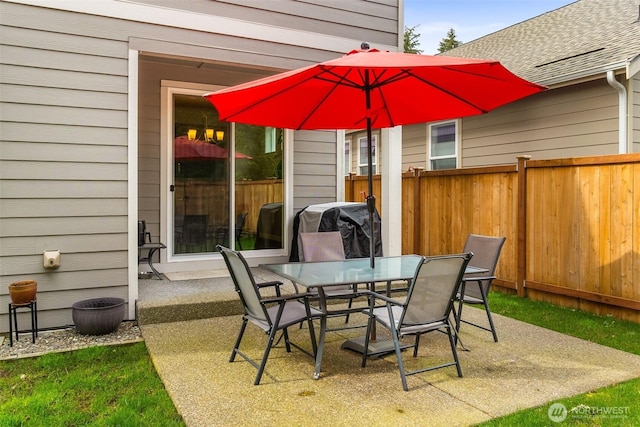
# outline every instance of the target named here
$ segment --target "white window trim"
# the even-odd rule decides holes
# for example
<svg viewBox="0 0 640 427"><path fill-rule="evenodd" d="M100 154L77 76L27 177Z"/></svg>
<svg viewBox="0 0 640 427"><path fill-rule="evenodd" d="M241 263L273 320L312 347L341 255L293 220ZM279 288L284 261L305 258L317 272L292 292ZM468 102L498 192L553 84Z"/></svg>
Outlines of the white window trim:
<svg viewBox="0 0 640 427"><path fill-rule="evenodd" d="M168 237L174 235L173 222L168 219L172 217L172 207L169 188L173 183L173 160L170 154L173 135L173 122L171 118L174 116L172 99L174 94L201 96L206 93L222 89L223 86L206 85L173 81L161 81L161 90L161 185L160 197L161 209L161 216L160 221L161 227L161 241L166 242L167 248L165 252L168 263L193 261L211 259L211 254L187 256L174 256L173 239Z"/></svg>
<svg viewBox="0 0 640 427"><path fill-rule="evenodd" d="M380 173L379 172L378 164L379 148L379 139L377 134L372 134L372 146L374 149L375 154L372 159L372 168L375 167L376 174ZM365 144L367 141L367 136L357 137L358 161L358 167L357 174L360 175L360 169L363 167L368 167L368 163L361 163L361 143L364 139ZM351 147L350 153L351 155L353 147Z"/></svg>
<svg viewBox="0 0 640 427"><path fill-rule="evenodd" d="M456 119L454 120L449 120L438 122L429 123L427 130L427 139L426 143L427 147L426 160L427 170L432 170L431 161L434 160L454 158L456 159L456 169L461 167L460 151L461 153L460 144L460 119ZM455 125L454 155L442 156L431 156L431 141L432 127L439 126L450 124L451 122Z"/></svg>
<svg viewBox="0 0 640 427"><path fill-rule="evenodd" d="M349 175L352 171L352 166L353 144L353 139L354 138L350 137L349 138L345 138L344 145L343 154L346 149L347 145L349 148L349 152L348 157L346 154L344 159L345 163L345 167L342 168L343 172L345 176Z"/></svg>

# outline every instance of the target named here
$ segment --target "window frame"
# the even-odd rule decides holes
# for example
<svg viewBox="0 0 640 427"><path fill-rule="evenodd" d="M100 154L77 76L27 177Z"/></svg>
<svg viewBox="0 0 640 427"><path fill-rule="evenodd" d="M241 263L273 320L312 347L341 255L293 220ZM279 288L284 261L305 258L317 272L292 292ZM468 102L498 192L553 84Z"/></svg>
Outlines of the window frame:
<svg viewBox="0 0 640 427"><path fill-rule="evenodd" d="M357 168L358 175L366 175L369 173L362 173L361 169L364 167L368 167L368 163L365 161L365 163L361 163L362 158L361 153L362 142L364 141L365 145L367 144L367 135L357 137L358 145L357 144L358 152L358 170ZM378 173L378 152L379 154L378 145L378 135L374 133L372 135L372 146L374 153L372 157L372 167L374 175ZM368 159L365 156L365 160Z"/></svg>
<svg viewBox="0 0 640 427"><path fill-rule="evenodd" d="M430 123L427 130L427 157L426 161L427 165L427 170L439 170L433 168L432 161L451 159L455 159L456 164L455 167L456 169L460 168L460 138L459 134L460 130L460 119L455 119L453 120L449 120ZM438 156L432 156L432 136L434 128L446 126L453 124L454 126L454 152L453 154Z"/></svg>

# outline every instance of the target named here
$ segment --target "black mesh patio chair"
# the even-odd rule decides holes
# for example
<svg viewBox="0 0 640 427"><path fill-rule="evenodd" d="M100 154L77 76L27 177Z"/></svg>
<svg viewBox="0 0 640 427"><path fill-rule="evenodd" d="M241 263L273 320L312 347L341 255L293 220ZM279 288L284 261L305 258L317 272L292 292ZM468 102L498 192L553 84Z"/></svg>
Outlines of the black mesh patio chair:
<svg viewBox="0 0 640 427"><path fill-rule="evenodd" d="M340 261L345 259L345 254L343 240L340 231L332 231L328 232L322 232L300 233L300 239L302 247L302 255L305 262ZM357 283L352 285L338 285L323 288L326 300L343 300L348 301L348 309L337 312L333 312L327 308L327 317L345 316L345 323L348 323L350 313L353 308L353 300L359 296L357 289ZM309 291L317 297L318 290L312 289Z"/></svg>
<svg viewBox="0 0 640 427"><path fill-rule="evenodd" d="M222 254L229 271L237 292L242 302L245 312L237 339L230 357L231 363L238 354L258 370L254 385L259 385L271 348L273 347L276 333L281 330L284 338L287 353L291 351L291 345L314 358L317 351L315 335L312 318L322 314L309 306L308 294L281 295L280 288L283 282L277 281L258 283L257 284L247 262L240 252L218 245L217 250ZM268 341L259 365L239 349L248 321L257 326L268 335ZM290 341L287 329L290 326L298 324L306 320L308 323L312 349L311 353ZM268 287L275 287L275 296L266 297L261 295L261 290Z"/></svg>
<svg viewBox="0 0 640 427"><path fill-rule="evenodd" d="M413 375L450 366L456 366L458 376L463 377L456 349L455 335L456 331L449 320L453 307L453 303L466 267L472 256L470 253L452 255L427 257L418 266L409 287L405 301L399 301L378 293L371 293L375 298L371 299L368 311L370 315L365 342L362 363L362 367L366 367L371 330L375 321L391 331L399 370L404 391L408 391L406 376ZM437 330L446 333L449 339L453 361L447 362L410 371L405 371L402 355L402 349L413 348L413 357L417 356L421 335ZM414 334L416 340L411 344L401 342L402 337ZM383 300L386 305L375 307L376 300Z"/></svg>
<svg viewBox="0 0 640 427"><path fill-rule="evenodd" d="M493 333L494 342L499 342L489 307L488 296L491 284L495 278L494 274L497 265L501 250L506 240L506 237L493 237L474 234L470 234L468 237L464 247L464 252L471 252L475 255L468 265L485 269L487 273L468 274L464 276L457 299L458 303L458 308L456 316L456 331L460 330L461 323L465 323ZM489 325L488 327L467 321L462 318L462 311L464 304L483 305L487 315Z"/></svg>

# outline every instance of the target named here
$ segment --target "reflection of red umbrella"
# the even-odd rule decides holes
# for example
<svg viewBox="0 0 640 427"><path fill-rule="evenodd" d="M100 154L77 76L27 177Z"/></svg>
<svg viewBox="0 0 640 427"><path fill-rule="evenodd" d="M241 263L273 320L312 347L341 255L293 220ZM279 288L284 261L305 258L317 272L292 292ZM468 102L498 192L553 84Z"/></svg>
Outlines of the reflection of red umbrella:
<svg viewBox="0 0 640 427"><path fill-rule="evenodd" d="M372 227L375 202L373 195L371 147L371 129L455 118L485 113L500 106L546 89L522 79L510 72L496 61L385 52L363 46L363 50L355 50L340 58L224 89L204 96L217 108L221 120L258 125L298 129L367 129L369 147L368 166L369 177L367 202L370 214L370 223ZM375 233L371 232L370 265L374 266Z"/></svg>
<svg viewBox="0 0 640 427"><path fill-rule="evenodd" d="M227 151L223 148L211 143L200 140L189 140L188 137L183 135L175 138L174 143L174 154L176 160L197 160L220 159L226 159L228 155ZM250 156L236 151L235 156L236 159L252 159Z"/></svg>

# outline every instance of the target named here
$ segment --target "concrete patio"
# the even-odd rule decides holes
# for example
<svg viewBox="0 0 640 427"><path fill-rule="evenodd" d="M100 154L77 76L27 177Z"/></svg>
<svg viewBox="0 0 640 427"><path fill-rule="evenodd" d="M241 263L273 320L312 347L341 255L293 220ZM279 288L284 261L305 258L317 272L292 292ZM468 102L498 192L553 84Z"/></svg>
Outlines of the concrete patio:
<svg viewBox="0 0 640 427"><path fill-rule="evenodd" d="M287 354L282 344L272 350L261 384L253 387L256 370L240 358L233 363L227 362L239 327L241 309L229 277L181 281L141 280L138 306L142 332L155 366L178 410L188 426L305 425L392 425L468 426L526 408L551 404L561 398L583 393L640 376L640 357L497 315L495 320L500 342L494 343L489 332L462 325L461 338L470 351L459 351L464 377L458 378L453 366L408 378L409 393L402 390L394 355L368 361L367 368L360 368L360 355L339 347L346 339L363 334L360 329L328 333L321 379L312 380L313 359L295 349ZM451 356L447 339L444 334L428 334L423 338L418 359L404 354L406 364L423 366ZM249 326L241 348L258 359L264 348L266 337L257 328ZM291 330L292 339L310 348L307 328ZM466 314L481 320L486 317L481 310L468 309ZM255 274L265 280L274 279L269 273L256 268Z"/></svg>

